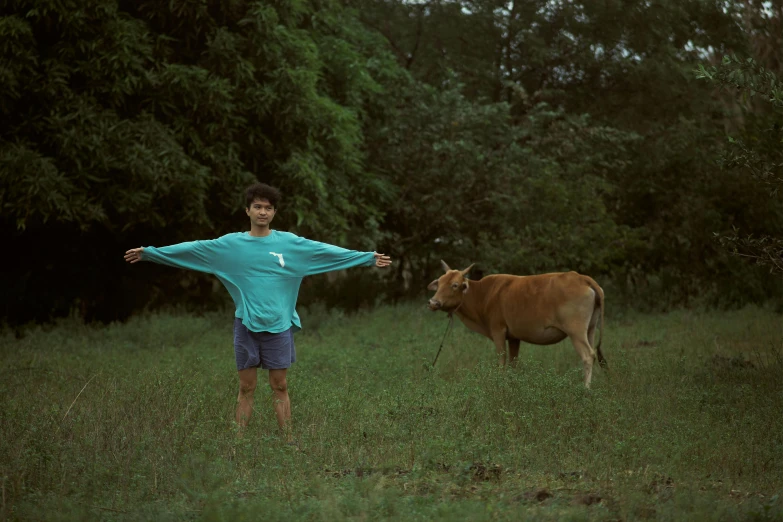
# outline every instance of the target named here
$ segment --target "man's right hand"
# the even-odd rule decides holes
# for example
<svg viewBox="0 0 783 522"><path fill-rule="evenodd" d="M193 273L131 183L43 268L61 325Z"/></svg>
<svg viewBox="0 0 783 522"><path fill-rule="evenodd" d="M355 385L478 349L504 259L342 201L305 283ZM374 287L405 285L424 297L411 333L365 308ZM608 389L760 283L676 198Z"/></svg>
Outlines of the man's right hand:
<svg viewBox="0 0 783 522"><path fill-rule="evenodd" d="M144 249L143 247L136 248L127 250L124 257L126 261L132 264L138 262L142 260L142 253Z"/></svg>

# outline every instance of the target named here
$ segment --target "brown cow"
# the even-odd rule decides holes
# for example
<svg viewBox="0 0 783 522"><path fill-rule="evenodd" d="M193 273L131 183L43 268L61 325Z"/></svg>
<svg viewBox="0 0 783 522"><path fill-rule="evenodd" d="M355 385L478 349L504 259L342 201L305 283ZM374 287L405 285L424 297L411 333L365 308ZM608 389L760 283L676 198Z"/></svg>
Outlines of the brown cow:
<svg viewBox="0 0 783 522"><path fill-rule="evenodd" d="M506 340L509 344L509 360L514 364L519 352L520 341L540 345L551 345L569 337L583 362L585 387L589 388L596 354L601 367L608 368L600 348L601 340L593 350L596 327L600 319L600 327L603 332L604 293L600 286L590 277L573 272L520 276L501 274L487 276L477 281L470 281L465 277L473 265L464 270L452 270L445 262L441 261L445 274L428 285L428 290L435 290L436 294L429 301L429 308L434 311L440 310L457 315L467 327L491 339L495 343L500 365L506 364Z"/></svg>

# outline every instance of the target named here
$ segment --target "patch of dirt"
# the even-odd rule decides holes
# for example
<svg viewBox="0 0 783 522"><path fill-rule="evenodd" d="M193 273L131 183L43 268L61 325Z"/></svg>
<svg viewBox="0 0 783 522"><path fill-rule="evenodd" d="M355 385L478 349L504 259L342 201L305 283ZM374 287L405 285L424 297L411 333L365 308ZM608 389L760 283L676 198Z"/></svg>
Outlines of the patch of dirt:
<svg viewBox="0 0 783 522"><path fill-rule="evenodd" d="M475 462L469 467L469 472L471 472L473 480L482 481L499 480L503 472L503 468L497 464L484 465L483 463Z"/></svg>
<svg viewBox="0 0 783 522"><path fill-rule="evenodd" d="M751 369L755 368L754 363L739 356L729 357L718 355L714 355L710 360L710 364L714 369L729 371L727 370L742 369Z"/></svg>
<svg viewBox="0 0 783 522"><path fill-rule="evenodd" d="M635 344L635 347L655 347L659 344L658 343L654 341L640 340Z"/></svg>
<svg viewBox="0 0 783 522"><path fill-rule="evenodd" d="M451 465L445 463L439 462L435 462L428 466L427 468L435 471L442 472L446 473L450 471L451 467Z"/></svg>
<svg viewBox="0 0 783 522"><path fill-rule="evenodd" d="M475 462L460 470L451 465L439 462L429 464L427 468L432 471L440 473L460 472L465 476L469 476L471 481L476 482L496 481L500 480L504 472L504 468L498 464L486 464L479 462ZM387 469L365 468L358 467L347 469L324 469L323 473L327 476L335 478L342 478L350 476L362 477L380 473L386 476L403 476L409 474L412 470L399 468Z"/></svg>
<svg viewBox="0 0 783 522"><path fill-rule="evenodd" d="M373 474L378 473L389 476L402 476L410 473L410 470L400 469L402 468L388 469L384 469L364 468L358 467L354 469L331 470L327 468L322 471L327 476L335 478L342 478L350 476L354 476L360 478Z"/></svg>
<svg viewBox="0 0 783 522"><path fill-rule="evenodd" d="M633 512L636 517L640 519L651 519L655 518L657 514L656 510L652 507L641 506L633 509Z"/></svg>
<svg viewBox="0 0 783 522"><path fill-rule="evenodd" d="M580 495L576 497L571 501L572 505L583 505L588 506L602 502L602 495L595 493L587 493L589 494Z"/></svg>
<svg viewBox="0 0 783 522"><path fill-rule="evenodd" d="M641 340L633 341L629 340L622 343L622 348L626 349L631 348L650 348L657 347L658 343L655 341L650 341L641 339Z"/></svg>
<svg viewBox="0 0 783 522"><path fill-rule="evenodd" d="M515 500L519 501L536 502L542 502L554 495L546 488L542 488L527 492L515 498Z"/></svg>
<svg viewBox="0 0 783 522"><path fill-rule="evenodd" d="M429 417L437 415L439 411L432 407L426 407L414 406L409 409L412 414L417 414L423 417Z"/></svg>
<svg viewBox="0 0 783 522"><path fill-rule="evenodd" d="M659 493L664 490L673 489L675 486L674 482L672 478L667 476L656 476L648 486L648 492L652 494L653 493Z"/></svg>
<svg viewBox="0 0 783 522"><path fill-rule="evenodd" d="M324 471L325 474L334 478L341 478L352 475L354 474L356 470L345 469L343 470L331 470L327 468ZM362 472L363 474L363 469Z"/></svg>

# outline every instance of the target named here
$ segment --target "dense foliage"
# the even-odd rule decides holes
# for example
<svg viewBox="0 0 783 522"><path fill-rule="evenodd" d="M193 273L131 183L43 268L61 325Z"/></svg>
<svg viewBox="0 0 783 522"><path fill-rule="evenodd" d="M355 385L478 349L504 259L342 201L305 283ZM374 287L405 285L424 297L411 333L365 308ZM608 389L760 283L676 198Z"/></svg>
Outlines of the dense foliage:
<svg viewBox="0 0 783 522"><path fill-rule="evenodd" d="M743 61L727 55L720 66L708 68L700 67L699 76L715 82L724 87L731 86L740 91L742 103L752 104L756 96L770 104L761 111L752 111L750 122L743 128L739 137L729 136L730 146L725 150L721 159L724 168L739 170L751 179L769 189L771 198L778 196L783 183L783 108L783 83L772 73L749 57ZM759 265L768 267L772 273L783 273L783 227L780 219L773 219L769 224L770 231L777 235L742 235L736 226L733 234L719 237L720 242L736 255L752 259Z"/></svg>
<svg viewBox="0 0 783 522"><path fill-rule="evenodd" d="M380 215L376 201L383 184L367 178L362 126L382 108L377 97L384 87L378 82L394 72L394 65L352 15L335 3L179 2L93 0L76 5L66 1L4 2L0 24L6 88L0 94L0 152L3 228L16 252L13 271L4 274L7 292L6 314L14 315L21 308L36 315L67 310L78 298L88 314L93 310L121 314L117 295L136 294L140 305L150 297L122 264L121 253L133 244L164 244L223 233L244 226L241 189L257 178L276 184L289 194L280 221L281 227L301 229L327 239L345 240L346 231Z"/></svg>
<svg viewBox="0 0 783 522"><path fill-rule="evenodd" d="M718 65L725 54L752 57L773 76L781 72L781 9L753 1L739 2L614 0L609 2L350 0L245 1L1 0L0 15L0 227L10 252L10 268L1 275L3 317L12 322L46 318L74 311L90 319L119 319L143 307L180 302L207 304L217 296L209 279L154 266L127 268L120 254L130 247L212 237L246 227L241 189L256 179L280 186L286 195L277 226L356 249L387 251L400 260L390 277L372 284L363 273L360 287L343 279L342 291L397 297L421 292L443 257L458 267L477 261L479 273L576 269L598 277L606 287L647 307L687 304L698 298L726 305L781 296L780 280L730 255L714 237L774 240L783 236L783 211L764 183L749 183L740 145L755 144L756 129L780 129L779 107L739 102L696 77L695 67ZM779 152L770 133L758 157L772 177L780 174ZM332 295L323 282L302 291L305 300Z"/></svg>

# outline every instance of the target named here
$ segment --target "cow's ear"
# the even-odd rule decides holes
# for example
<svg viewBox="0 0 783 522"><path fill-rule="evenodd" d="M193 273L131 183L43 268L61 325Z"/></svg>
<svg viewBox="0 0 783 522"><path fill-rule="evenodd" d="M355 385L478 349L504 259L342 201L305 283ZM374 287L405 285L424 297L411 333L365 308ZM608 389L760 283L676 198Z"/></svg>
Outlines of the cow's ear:
<svg viewBox="0 0 783 522"><path fill-rule="evenodd" d="M463 294L467 292L468 290L469 285L467 281L463 281L462 285L462 292Z"/></svg>
<svg viewBox="0 0 783 522"><path fill-rule="evenodd" d="M434 279L428 286L427 289L431 291L436 291L438 287L438 279Z"/></svg>

